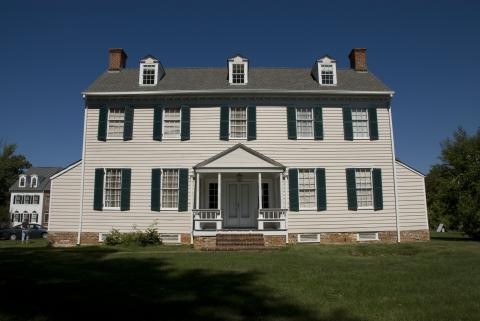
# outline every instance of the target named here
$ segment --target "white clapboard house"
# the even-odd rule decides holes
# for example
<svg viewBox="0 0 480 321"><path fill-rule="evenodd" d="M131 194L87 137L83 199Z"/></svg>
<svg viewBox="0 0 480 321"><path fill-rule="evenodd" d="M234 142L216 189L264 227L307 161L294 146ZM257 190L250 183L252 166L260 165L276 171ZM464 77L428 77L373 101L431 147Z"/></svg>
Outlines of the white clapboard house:
<svg viewBox="0 0 480 321"><path fill-rule="evenodd" d="M391 112L393 92L367 69L366 49L353 49L349 56L350 68L340 69L333 57L326 55L314 61L312 68L257 68L244 56L236 55L227 60L224 67L202 68L167 68L155 57L147 55L133 68L125 68L127 56L122 49L110 49L108 69L83 92L85 102L83 158L53 177L50 223L50 237L55 244L82 244L97 243L113 228L126 232L155 226L162 235L164 242L191 243L201 249L220 249L273 246L302 242L388 242L425 240L429 239L423 174L395 159Z"/></svg>

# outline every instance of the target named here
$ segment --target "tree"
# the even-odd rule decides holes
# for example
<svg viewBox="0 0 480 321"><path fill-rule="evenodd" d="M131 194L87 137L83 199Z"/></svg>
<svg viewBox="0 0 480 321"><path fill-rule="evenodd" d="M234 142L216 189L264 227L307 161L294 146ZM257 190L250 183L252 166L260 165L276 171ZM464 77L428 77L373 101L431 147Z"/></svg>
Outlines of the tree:
<svg viewBox="0 0 480 321"><path fill-rule="evenodd" d="M0 140L0 203L0 222L9 221L10 217L8 211L10 198L9 197L9 188L17 179L19 174L31 166L30 162L22 155L14 155L17 147L15 144L8 144Z"/></svg>
<svg viewBox="0 0 480 321"><path fill-rule="evenodd" d="M451 229L458 229L475 238L480 238L480 128L474 135L469 136L464 129L460 128L453 135L452 139L447 138L441 145L442 149L440 159L442 163L433 166L426 178L427 198L430 219L430 224L435 225L440 222L445 223Z"/></svg>

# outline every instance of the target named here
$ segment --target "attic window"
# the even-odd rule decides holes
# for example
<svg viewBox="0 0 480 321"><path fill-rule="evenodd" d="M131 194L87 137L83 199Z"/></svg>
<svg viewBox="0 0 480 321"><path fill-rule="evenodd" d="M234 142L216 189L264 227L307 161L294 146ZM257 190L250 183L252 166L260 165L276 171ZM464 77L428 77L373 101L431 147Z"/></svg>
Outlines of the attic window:
<svg viewBox="0 0 480 321"><path fill-rule="evenodd" d="M21 177L20 175L19 183L19 187L25 187L26 185L26 178L23 174Z"/></svg>
<svg viewBox="0 0 480 321"><path fill-rule="evenodd" d="M320 85L333 86L337 85L336 61L336 60L329 56L326 55L321 58L317 60L312 71L312 73L317 80Z"/></svg>
<svg viewBox="0 0 480 321"><path fill-rule="evenodd" d="M232 82L235 84L241 84L245 83L245 71L244 64L233 64L232 69Z"/></svg>
<svg viewBox="0 0 480 321"><path fill-rule="evenodd" d="M142 84L147 85L154 85L155 83L156 66L152 64L144 64L142 70Z"/></svg>
<svg viewBox="0 0 480 321"><path fill-rule="evenodd" d="M229 75L228 80L229 78L229 84L236 85L242 85L248 83L248 59L240 55L236 55L228 60Z"/></svg>
<svg viewBox="0 0 480 321"><path fill-rule="evenodd" d="M36 188L38 184L38 177L35 175L34 174L31 178L30 187L32 188Z"/></svg>
<svg viewBox="0 0 480 321"><path fill-rule="evenodd" d="M159 60L149 54L140 60L139 79L139 86L152 86L157 85L158 81L162 79L165 73L164 69Z"/></svg>
<svg viewBox="0 0 480 321"><path fill-rule="evenodd" d="M329 64L322 64L321 67L321 78L322 84L329 85L333 85L334 83L333 75L334 73L333 69L333 65Z"/></svg>

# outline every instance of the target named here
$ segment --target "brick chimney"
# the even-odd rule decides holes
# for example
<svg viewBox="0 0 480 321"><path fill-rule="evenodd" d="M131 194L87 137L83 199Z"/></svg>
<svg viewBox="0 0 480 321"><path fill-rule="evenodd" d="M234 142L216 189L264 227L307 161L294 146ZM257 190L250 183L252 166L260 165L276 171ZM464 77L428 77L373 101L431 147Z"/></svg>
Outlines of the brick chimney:
<svg viewBox="0 0 480 321"><path fill-rule="evenodd" d="M349 55L350 63L350 67L356 71L367 71L366 52L366 48L355 48L353 49L352 49Z"/></svg>
<svg viewBox="0 0 480 321"><path fill-rule="evenodd" d="M109 49L109 62L108 71L119 71L124 68L126 64L127 56L123 49L121 48L113 48Z"/></svg>

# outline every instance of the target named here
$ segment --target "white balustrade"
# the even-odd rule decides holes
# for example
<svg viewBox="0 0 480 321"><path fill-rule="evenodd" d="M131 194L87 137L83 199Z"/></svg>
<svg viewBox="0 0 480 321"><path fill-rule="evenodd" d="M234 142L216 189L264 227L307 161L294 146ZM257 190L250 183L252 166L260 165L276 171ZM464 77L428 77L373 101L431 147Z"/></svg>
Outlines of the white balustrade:
<svg viewBox="0 0 480 321"><path fill-rule="evenodd" d="M259 209L258 218L258 230L273 229L279 229L284 230L286 227L286 217L287 209L264 208L266 209Z"/></svg>

